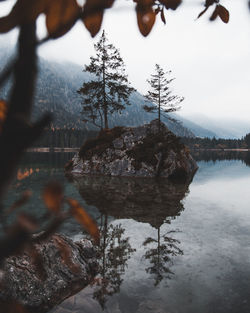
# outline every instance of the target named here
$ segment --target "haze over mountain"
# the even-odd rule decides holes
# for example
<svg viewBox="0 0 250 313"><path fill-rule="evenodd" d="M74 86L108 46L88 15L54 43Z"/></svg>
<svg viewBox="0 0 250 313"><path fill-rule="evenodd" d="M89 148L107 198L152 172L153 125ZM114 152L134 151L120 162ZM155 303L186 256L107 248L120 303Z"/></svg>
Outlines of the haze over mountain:
<svg viewBox="0 0 250 313"><path fill-rule="evenodd" d="M83 82L92 78L89 74L82 71L82 66L67 62L58 63L39 58L39 70L35 98L35 103L33 113L34 120L43 113L48 112L53 113L54 119L51 127L61 128L94 129L91 124L85 124L81 121L83 117L81 113L81 96L76 92L81 86ZM189 119L183 117L176 113L170 115L180 122L175 122L169 119L163 120L171 131L180 136L218 137L228 137L235 138L243 136L249 129L242 127L241 131L236 124L234 128L230 129L230 125L218 121L214 122L194 116ZM113 114L110 118L110 127L117 125L124 126L137 126L149 122L156 117L156 115L145 112L142 107L145 101L142 95L135 91L130 97L131 105L126 108L121 114ZM12 49L0 42L1 46L0 55L0 72L4 67L8 58L11 54ZM7 98L10 85L9 81L0 91L0 98Z"/></svg>
<svg viewBox="0 0 250 313"><path fill-rule="evenodd" d="M218 135L215 137L224 138L231 138L235 139L240 138L244 136L248 133L250 132L250 123L246 120L241 119L237 118L223 118L225 119L215 117L211 118L211 117L201 114L196 113L198 114L187 115L186 119L187 123L185 123L185 126L189 128L193 132L193 130L191 126L189 127L189 122L193 122L198 124L204 128L211 130Z"/></svg>

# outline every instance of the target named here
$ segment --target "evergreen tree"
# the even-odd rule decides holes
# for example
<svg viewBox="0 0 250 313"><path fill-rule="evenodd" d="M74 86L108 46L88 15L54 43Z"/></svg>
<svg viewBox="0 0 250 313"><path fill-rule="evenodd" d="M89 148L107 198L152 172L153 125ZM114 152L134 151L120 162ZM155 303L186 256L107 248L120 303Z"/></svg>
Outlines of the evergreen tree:
<svg viewBox="0 0 250 313"><path fill-rule="evenodd" d="M244 138L245 143L246 143L249 149L250 145L250 133L246 134L246 136Z"/></svg>
<svg viewBox="0 0 250 313"><path fill-rule="evenodd" d="M151 79L147 80L151 88L147 93L145 97L150 104L143 107L145 111L152 113L158 113L159 129L160 129L161 116L167 117L163 113L169 113L174 112L180 109L180 104L185 98L177 96L172 94L172 90L171 92L169 85L175 78L167 78L171 71L164 72L164 71L157 63L155 66L155 73L151 75Z"/></svg>
<svg viewBox="0 0 250 313"><path fill-rule="evenodd" d="M95 125L101 128L108 128L108 116L116 112L122 113L120 112L125 109L125 105L129 105L129 96L134 89L135 88L130 87L127 76L125 73L125 66L118 50L112 45L108 41L104 30L99 41L94 46L97 55L90 58L90 64L85 66L84 71L95 75L96 77L92 80L84 83L82 88L77 92L83 96L83 113L85 116L84 122L91 122Z"/></svg>

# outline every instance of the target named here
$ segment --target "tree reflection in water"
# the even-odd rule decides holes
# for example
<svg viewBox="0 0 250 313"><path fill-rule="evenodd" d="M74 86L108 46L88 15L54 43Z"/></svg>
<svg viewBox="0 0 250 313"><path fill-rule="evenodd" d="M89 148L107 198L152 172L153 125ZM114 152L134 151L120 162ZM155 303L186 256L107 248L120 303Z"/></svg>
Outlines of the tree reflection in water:
<svg viewBox="0 0 250 313"><path fill-rule="evenodd" d="M125 273L125 269L127 265L127 262L131 254L136 250L131 248L129 241L129 237L124 237L124 233L125 229L121 227L121 224L118 225L108 224L108 218L107 214L101 214L100 232L101 238L99 247L98 248L99 274L96 278L94 282L94 288L95 290L93 296L100 304L103 309L107 300L107 296L111 296L115 293L119 292L121 284L123 280L121 276Z"/></svg>
<svg viewBox="0 0 250 313"><path fill-rule="evenodd" d="M87 176L70 178L75 185L87 205L96 207L101 214L100 228L101 230L101 244L99 249L100 261L100 269L99 276L95 283L95 287L94 296L104 309L107 296L119 292L122 281L121 277L125 272L127 262L131 255L135 251L129 242L129 238L123 237L125 229L120 225L116 226L108 223L108 217L114 219L130 219L140 222L150 224L157 232L156 236L147 237L143 242L138 242L138 251L143 244L147 250L142 259L149 261L150 266L146 268L146 272L152 275L156 286L163 278L167 279L170 278L172 273L170 269L172 262L172 257L184 253L178 246L180 242L170 236L174 231L161 234L161 226L167 223L179 216L184 209L182 201L189 191L188 188L191 181L175 183L169 181L165 179L135 178L107 177L102 176L96 177ZM139 228L134 230L134 237L140 230Z"/></svg>
<svg viewBox="0 0 250 313"><path fill-rule="evenodd" d="M170 231L163 235L160 234L160 226L157 229L157 239L149 237L144 241L143 246L154 246L146 252L144 256L150 263L150 267L146 268L146 272L152 274L155 281L154 285L157 286L161 282L163 278L167 279L171 279L171 275L174 274L170 269L170 267L173 263L171 256L183 255L183 251L176 245L180 244L180 241L170 237L170 234L177 231Z"/></svg>

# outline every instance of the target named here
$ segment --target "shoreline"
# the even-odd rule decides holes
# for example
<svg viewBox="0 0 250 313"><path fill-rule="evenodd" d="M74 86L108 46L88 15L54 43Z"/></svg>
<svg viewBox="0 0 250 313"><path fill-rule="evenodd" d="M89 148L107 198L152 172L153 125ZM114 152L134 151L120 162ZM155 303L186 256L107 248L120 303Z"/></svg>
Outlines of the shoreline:
<svg viewBox="0 0 250 313"><path fill-rule="evenodd" d="M78 152L80 148L72 148L68 147L64 148L56 147L52 148L48 147L39 147L37 148L30 148L25 151L28 152L42 152L46 153L51 152ZM192 149L190 148L191 151L218 151L223 152L221 151L228 152L232 151L239 152L246 152L250 151L250 149L243 148L227 149L215 149L217 148L211 149L207 149L203 148L197 149Z"/></svg>
<svg viewBox="0 0 250 313"><path fill-rule="evenodd" d="M40 147L38 148L30 148L25 151L28 152L41 152L45 153L52 152L78 152L80 148L64 148L56 147L52 148L48 147Z"/></svg>
<svg viewBox="0 0 250 313"><path fill-rule="evenodd" d="M202 148L198 149L194 149L190 148L191 151L217 151L224 152L222 151L227 152L233 151L238 152L246 152L250 151L250 149L243 148L227 149L215 149L217 148L211 149Z"/></svg>

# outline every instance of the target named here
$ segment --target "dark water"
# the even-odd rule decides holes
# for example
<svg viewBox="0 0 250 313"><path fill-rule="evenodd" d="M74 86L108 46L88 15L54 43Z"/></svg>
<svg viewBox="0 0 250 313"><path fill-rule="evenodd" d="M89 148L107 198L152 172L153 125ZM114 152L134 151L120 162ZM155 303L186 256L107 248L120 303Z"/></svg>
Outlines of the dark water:
<svg viewBox="0 0 250 313"><path fill-rule="evenodd" d="M29 153L20 168L19 179L14 182L5 202L9 205L22 191L28 188L33 190L33 197L29 208L36 214L41 214L43 206L40 196L42 187L48 179L58 179L64 184L66 195L80 201L98 222L102 237L100 251L100 272L94 285L86 288L76 295L66 300L51 312L56 313L80 312L149 313L215 313L250 313L250 307L250 169L243 161L246 157L241 154L239 161L236 156L217 159L213 156L210 162L208 156L204 157L207 161L203 161L199 158L199 168L192 182L177 184L170 184L166 180L107 178L80 178L72 180L64 177L62 166L71 155L67 154ZM60 230L76 239L85 235L78 224L71 220Z"/></svg>

